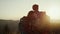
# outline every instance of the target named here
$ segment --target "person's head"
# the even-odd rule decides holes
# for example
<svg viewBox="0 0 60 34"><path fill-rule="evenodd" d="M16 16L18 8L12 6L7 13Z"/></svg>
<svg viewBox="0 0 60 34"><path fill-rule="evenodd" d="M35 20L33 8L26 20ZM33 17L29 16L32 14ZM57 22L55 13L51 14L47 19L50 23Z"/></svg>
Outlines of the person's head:
<svg viewBox="0 0 60 34"><path fill-rule="evenodd" d="M36 4L35 3L32 7L32 8L34 11L38 11L38 5Z"/></svg>

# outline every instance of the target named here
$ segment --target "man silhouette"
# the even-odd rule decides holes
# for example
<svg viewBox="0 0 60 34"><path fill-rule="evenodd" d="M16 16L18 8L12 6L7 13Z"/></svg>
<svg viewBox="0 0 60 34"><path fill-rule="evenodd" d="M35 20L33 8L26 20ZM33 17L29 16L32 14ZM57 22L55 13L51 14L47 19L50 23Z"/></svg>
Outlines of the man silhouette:
<svg viewBox="0 0 60 34"><path fill-rule="evenodd" d="M33 10L29 12L27 16L29 19L29 24L30 28L29 26L30 32L28 33L32 34L38 34L36 30L37 29L33 29L36 28L34 26L35 22L38 17L39 13L38 9L38 5L36 4L35 3L32 7ZM37 33L35 33L35 32L36 32Z"/></svg>

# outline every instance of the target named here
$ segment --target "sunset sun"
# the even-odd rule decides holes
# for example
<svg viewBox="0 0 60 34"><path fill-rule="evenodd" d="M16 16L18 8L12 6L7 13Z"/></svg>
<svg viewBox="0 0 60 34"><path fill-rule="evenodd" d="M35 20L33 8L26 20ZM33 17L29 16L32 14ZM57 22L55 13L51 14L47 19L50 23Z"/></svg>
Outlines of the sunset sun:
<svg viewBox="0 0 60 34"><path fill-rule="evenodd" d="M60 14L58 7L50 7L48 11L49 12L47 12L51 19L59 19L59 12Z"/></svg>

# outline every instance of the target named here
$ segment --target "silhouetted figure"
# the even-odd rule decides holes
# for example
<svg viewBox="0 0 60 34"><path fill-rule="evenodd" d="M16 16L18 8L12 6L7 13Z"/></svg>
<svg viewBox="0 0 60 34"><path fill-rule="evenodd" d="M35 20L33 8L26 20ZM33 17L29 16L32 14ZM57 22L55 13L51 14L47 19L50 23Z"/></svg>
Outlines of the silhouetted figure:
<svg viewBox="0 0 60 34"><path fill-rule="evenodd" d="M26 18L25 15L24 17L20 19L19 28L19 29L21 33L21 34L25 34L25 29L24 31L25 27L25 25L26 21L25 23Z"/></svg>
<svg viewBox="0 0 60 34"><path fill-rule="evenodd" d="M38 9L38 5L36 4L34 4L32 8L33 10L28 13L28 15L20 19L19 28L21 32L21 34L50 34L48 33L49 31L49 26L50 28L49 23L49 17L45 14L47 13L40 11L39 13Z"/></svg>

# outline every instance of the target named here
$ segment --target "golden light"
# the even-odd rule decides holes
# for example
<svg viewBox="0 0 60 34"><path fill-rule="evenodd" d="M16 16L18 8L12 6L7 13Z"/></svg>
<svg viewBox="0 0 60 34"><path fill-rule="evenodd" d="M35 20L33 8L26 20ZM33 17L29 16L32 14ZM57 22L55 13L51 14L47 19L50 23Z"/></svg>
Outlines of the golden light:
<svg viewBox="0 0 60 34"><path fill-rule="evenodd" d="M59 19L59 15L60 11L59 13L59 8L55 6L51 7L48 9L47 15L49 15L51 19Z"/></svg>

